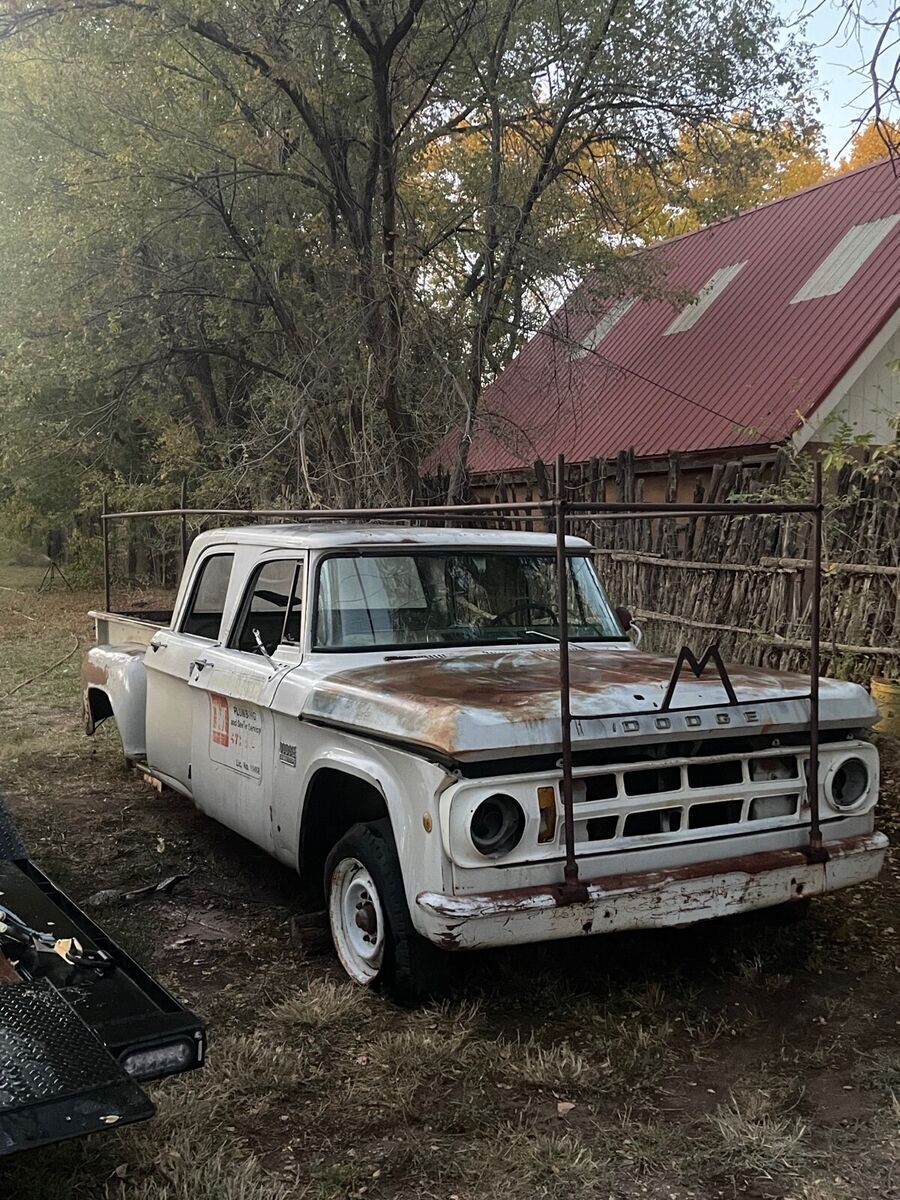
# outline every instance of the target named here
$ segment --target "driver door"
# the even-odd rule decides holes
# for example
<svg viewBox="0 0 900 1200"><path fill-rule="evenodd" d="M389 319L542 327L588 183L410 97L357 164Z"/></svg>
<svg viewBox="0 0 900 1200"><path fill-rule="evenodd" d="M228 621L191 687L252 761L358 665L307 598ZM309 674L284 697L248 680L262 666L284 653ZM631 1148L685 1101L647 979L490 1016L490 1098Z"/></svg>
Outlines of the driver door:
<svg viewBox="0 0 900 1200"><path fill-rule="evenodd" d="M193 797L198 808L266 849L272 850L271 808L275 754L275 722L271 706L276 689L286 673L299 663L305 560L296 555L291 558L268 559L258 564L251 574L227 644L213 647L194 665L189 682L193 695L193 728L192 737Z"/></svg>

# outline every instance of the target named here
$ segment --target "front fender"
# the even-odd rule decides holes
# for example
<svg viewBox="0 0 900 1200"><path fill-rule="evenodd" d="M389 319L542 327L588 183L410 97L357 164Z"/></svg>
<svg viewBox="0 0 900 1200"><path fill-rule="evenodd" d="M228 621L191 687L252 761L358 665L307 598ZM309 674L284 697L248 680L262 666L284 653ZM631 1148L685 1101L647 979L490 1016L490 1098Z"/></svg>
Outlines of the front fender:
<svg viewBox="0 0 900 1200"><path fill-rule="evenodd" d="M386 776L385 765L378 754L372 755L366 745L361 747L344 745L323 749L316 755L309 758L302 778L301 793L305 800L316 775L323 770L329 769L344 772L360 779L369 784L383 796L388 804L388 794L394 791L390 786L390 774Z"/></svg>
<svg viewBox="0 0 900 1200"><path fill-rule="evenodd" d="M134 642L114 645L98 645L89 649L82 663L82 699L86 733L91 736L98 726L110 716L116 721L126 758L141 758L146 756L146 674L144 664L145 646Z"/></svg>
<svg viewBox="0 0 900 1200"><path fill-rule="evenodd" d="M299 760L306 767L297 781L293 809L290 813L288 804L276 805L276 845L280 839L284 848L277 852L283 861L296 863L306 805L316 775L323 770L343 772L367 783L383 797L396 842L410 908L414 921L421 915L415 911L415 898L426 880L442 880L449 887L449 864L444 855L438 816L439 794L455 780L441 767L416 755L341 731L327 730L308 725L301 727Z"/></svg>

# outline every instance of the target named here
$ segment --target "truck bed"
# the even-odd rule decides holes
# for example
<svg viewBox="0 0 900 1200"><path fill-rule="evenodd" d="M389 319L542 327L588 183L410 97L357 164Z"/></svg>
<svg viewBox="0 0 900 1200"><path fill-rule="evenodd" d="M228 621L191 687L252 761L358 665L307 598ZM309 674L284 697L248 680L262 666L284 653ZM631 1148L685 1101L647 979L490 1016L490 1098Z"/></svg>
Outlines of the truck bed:
<svg viewBox="0 0 900 1200"><path fill-rule="evenodd" d="M167 627L171 623L172 609L167 610L134 610L117 612L101 610L90 610L88 616L95 620L96 640L97 645L139 644L148 645L155 633L161 628Z"/></svg>

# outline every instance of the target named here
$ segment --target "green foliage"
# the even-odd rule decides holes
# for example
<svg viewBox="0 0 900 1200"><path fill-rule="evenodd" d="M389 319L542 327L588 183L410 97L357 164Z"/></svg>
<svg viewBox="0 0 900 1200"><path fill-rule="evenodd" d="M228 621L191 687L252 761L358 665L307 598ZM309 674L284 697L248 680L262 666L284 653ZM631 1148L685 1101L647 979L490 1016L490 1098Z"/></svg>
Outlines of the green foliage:
<svg viewBox="0 0 900 1200"><path fill-rule="evenodd" d="M70 537L67 548L66 577L75 588L95 588L101 585L103 580L103 554L100 536L87 536L81 530L75 529Z"/></svg>
<svg viewBox="0 0 900 1200"><path fill-rule="evenodd" d="M898 429L899 416L894 419L894 439L882 445L872 446L872 433L861 432L838 414L832 414L817 426L814 441L821 446L816 456L788 441L780 451L783 469L778 480L755 493L733 496L735 500L765 499L774 502L803 503L809 500L813 491L816 460L822 463L823 497L826 516L831 517L851 508L859 499L863 491L900 471L900 433Z"/></svg>

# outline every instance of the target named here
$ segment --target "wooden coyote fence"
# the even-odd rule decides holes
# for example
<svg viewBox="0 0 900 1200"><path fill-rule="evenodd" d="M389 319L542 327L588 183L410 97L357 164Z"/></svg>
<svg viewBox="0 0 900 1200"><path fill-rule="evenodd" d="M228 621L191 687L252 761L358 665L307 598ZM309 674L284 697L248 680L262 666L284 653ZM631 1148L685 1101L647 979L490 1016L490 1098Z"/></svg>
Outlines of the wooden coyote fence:
<svg viewBox="0 0 900 1200"><path fill-rule="evenodd" d="M672 653L685 642L698 649L715 639L727 658L787 669L808 670L810 611L809 518L801 515L778 517L701 517L690 521L673 515L638 520L584 519L571 528L594 543L597 563L614 603L628 607L643 627L648 649ZM827 484L821 650L824 665L831 673L864 681L876 673L900 679L900 464L890 458L879 475L852 464ZM567 492L571 501L632 500L689 500L717 502L735 498L774 498L806 500L810 492L783 454L749 465L734 461L711 466L670 454L667 471L651 476L638 471L632 452L567 467ZM178 518L159 518L135 532L111 529L111 564L115 587L129 587L137 578L155 588L172 586L179 575ZM512 502L553 497L553 469L539 462L518 478L476 478L468 500ZM439 478L423 481L424 503L440 503L446 495L447 480ZM207 518L189 524L187 537L217 522ZM523 513L512 525L533 529Z"/></svg>
<svg viewBox="0 0 900 1200"><path fill-rule="evenodd" d="M614 603L628 607L644 629L647 648L670 653L686 642L695 647L718 640L725 657L783 669L808 669L810 608L809 518L798 516L736 519L712 516L689 521L668 517L628 521L582 521L573 530L594 543L598 567ZM855 465L844 467L828 487L825 533L821 648L825 667L832 673L864 681L874 674L900 677L900 466L889 464L879 478ZM792 477L786 457L779 455L762 464L719 463L701 473L684 471L679 455L669 455L662 509L666 500L723 501L734 497L757 498L764 488L786 490ZM660 477L648 485L636 471L634 455L628 452L611 459L570 466L567 480L570 500L656 499ZM538 462L525 478L476 483L478 498L510 501L543 497L552 492L552 469ZM807 498L804 484L795 485L790 498Z"/></svg>

